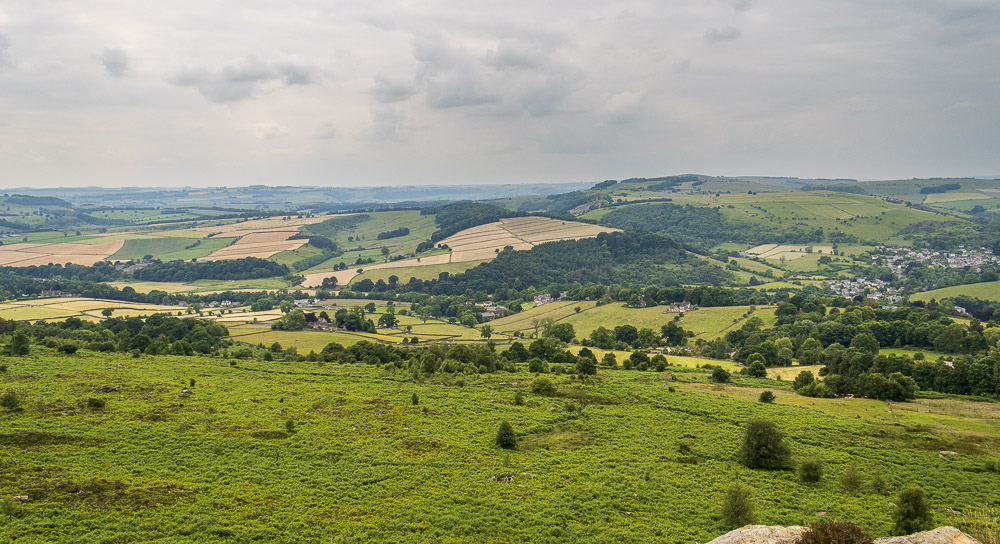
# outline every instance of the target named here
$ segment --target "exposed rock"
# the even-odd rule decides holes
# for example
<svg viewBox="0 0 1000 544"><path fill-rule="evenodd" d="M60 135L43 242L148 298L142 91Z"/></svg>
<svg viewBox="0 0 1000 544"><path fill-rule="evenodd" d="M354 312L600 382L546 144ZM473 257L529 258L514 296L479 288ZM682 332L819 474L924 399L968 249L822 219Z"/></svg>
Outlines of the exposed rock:
<svg viewBox="0 0 1000 544"><path fill-rule="evenodd" d="M779 526L749 525L731 531L713 540L709 544L793 544L798 541L806 528L799 526L783 527Z"/></svg>
<svg viewBox="0 0 1000 544"><path fill-rule="evenodd" d="M874 540L875 544L981 544L978 540L960 531L954 527L946 526L928 531L916 533L906 536L879 538Z"/></svg>
<svg viewBox="0 0 1000 544"><path fill-rule="evenodd" d="M102 385L99 389L100 392L108 393L113 392L119 392L123 389L120 385Z"/></svg>
<svg viewBox="0 0 1000 544"><path fill-rule="evenodd" d="M21 495L19 496L14 496L13 495L12 500L16 502L25 503L29 502L29 500L28 496Z"/></svg>
<svg viewBox="0 0 1000 544"><path fill-rule="evenodd" d="M708 544L794 544L808 528L798 526L783 527L779 526L748 525L725 534L709 542ZM953 527L947 526L906 536L879 538L874 540L874 544L981 544L978 540L964 533Z"/></svg>

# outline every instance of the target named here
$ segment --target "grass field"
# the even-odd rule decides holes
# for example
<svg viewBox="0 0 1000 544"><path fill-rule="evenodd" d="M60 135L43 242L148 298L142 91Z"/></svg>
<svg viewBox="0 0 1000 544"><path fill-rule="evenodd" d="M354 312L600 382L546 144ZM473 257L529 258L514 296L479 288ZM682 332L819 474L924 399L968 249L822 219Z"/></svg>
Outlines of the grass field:
<svg viewBox="0 0 1000 544"><path fill-rule="evenodd" d="M1000 281L993 281L953 286L914 294L909 297L914 301L928 301L932 299L939 300L960 295L964 295L985 300L1000 301Z"/></svg>
<svg viewBox="0 0 1000 544"><path fill-rule="evenodd" d="M774 406L755 402L766 381L752 380L745 387L708 385L705 373L671 367L673 393L654 372L604 371L586 384L554 375L561 397L544 397L531 393L529 373L413 377L408 370L392 371L371 366L244 360L231 367L228 360L199 357L141 357L83 352L71 357L55 356L39 348L33 357L8 359L9 371L0 375L0 387L18 392L24 410L0 413L1 486L8 495L27 495L30 502L6 506L0 538L22 542L365 542L706 542L727 530L717 518L725 489L736 479L750 487L761 524L803 525L820 519L853 520L875 535L889 535L895 490L916 483L927 489L935 525L956 524L955 512L996 500L997 474L980 470L986 460L1000 455L996 415L963 401L922 401L900 404L861 400L803 398L779 389ZM735 462L744 424L749 418L771 419L784 432L796 460L822 459L826 476L816 484L802 484L793 471L748 470ZM849 463L858 463L867 489L876 475L886 480L887 493L846 494L836 482ZM520 445L517 451L500 450L492 444L500 420L510 420ZM90 396L107 401L103 410L86 408ZM98 392L105 384L122 386L119 393ZM517 391L525 395L525 406L512 405ZM566 409L584 403L582 413ZM946 448L960 455L938 456Z"/></svg>
<svg viewBox="0 0 1000 544"><path fill-rule="evenodd" d="M452 250L452 262L478 261L492 259L498 251L509 245L518 250L529 249L535 245L550 241L596 237L601 232L615 231L615 229L571 221L563 221L539 217L519 217L504 219L498 222L486 224L461 231L445 239L441 243Z"/></svg>
<svg viewBox="0 0 1000 544"><path fill-rule="evenodd" d="M369 269L359 275L354 276L350 281L354 283L366 279L370 279L374 282L381 280L388 282L389 277L395 275L400 283L406 283L412 278L424 280L438 279L440 274L444 272L451 274L461 273L486 261L469 261L467 262L434 264L422 266L412 266L391 268Z"/></svg>
<svg viewBox="0 0 1000 544"><path fill-rule="evenodd" d="M150 315L157 313L175 313L181 309L179 307L74 297L64 298L46 298L9 302L0 304L0 318L16 321L61 320L71 317L75 317L87 319L104 319L100 310L113 309L113 316L127 316Z"/></svg>

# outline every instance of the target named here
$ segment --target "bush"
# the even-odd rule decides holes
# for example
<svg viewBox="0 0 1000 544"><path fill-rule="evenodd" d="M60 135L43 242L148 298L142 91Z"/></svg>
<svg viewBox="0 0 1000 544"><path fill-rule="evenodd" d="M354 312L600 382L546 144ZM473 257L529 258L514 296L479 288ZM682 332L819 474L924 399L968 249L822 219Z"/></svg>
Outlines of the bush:
<svg viewBox="0 0 1000 544"><path fill-rule="evenodd" d="M513 429L511 425L507 420L503 420L500 425L495 439L496 445L505 449L516 449L516 437Z"/></svg>
<svg viewBox="0 0 1000 544"><path fill-rule="evenodd" d="M728 527L735 528L754 523L756 518L751 500L751 493L750 489L735 481L727 490L723 502L721 514L723 523Z"/></svg>
<svg viewBox="0 0 1000 544"><path fill-rule="evenodd" d="M6 391L0 398L0 407L12 411L19 408L21 401L20 397L15 391Z"/></svg>
<svg viewBox="0 0 1000 544"><path fill-rule="evenodd" d="M524 405L524 401L522 393L519 391L517 391L514 396L513 404L516 406L522 406Z"/></svg>
<svg viewBox="0 0 1000 544"><path fill-rule="evenodd" d="M844 522L823 521L812 524L808 530L804 532L798 544L869 544L873 543L873 538L860 527L854 523Z"/></svg>
<svg viewBox="0 0 1000 544"><path fill-rule="evenodd" d="M863 475L856 464L849 465L840 479L840 486L846 491L850 493L855 493L860 489L863 483Z"/></svg>
<svg viewBox="0 0 1000 544"><path fill-rule="evenodd" d="M411 401L413 405L418 405L419 403L419 398L417 393L413 393L412 398L411 396Z"/></svg>
<svg viewBox="0 0 1000 544"><path fill-rule="evenodd" d="M90 397L87 401L87 408L94 410L101 410L105 408L106 402L104 399Z"/></svg>
<svg viewBox="0 0 1000 544"><path fill-rule="evenodd" d="M932 514L923 489L917 486L913 486L901 491L898 498L896 509L893 515L895 535L907 535L932 528Z"/></svg>
<svg viewBox="0 0 1000 544"><path fill-rule="evenodd" d="M712 371L711 378L713 382L720 383L725 383L729 382L731 377L729 372L719 366Z"/></svg>
<svg viewBox="0 0 1000 544"><path fill-rule="evenodd" d="M766 378L767 374L767 370L764 364L759 361L755 361L744 368L740 372L751 377L762 378Z"/></svg>
<svg viewBox="0 0 1000 544"><path fill-rule="evenodd" d="M805 483L815 483L821 481L823 474L823 466L821 461L817 460L809 460L801 463L799 469L800 480Z"/></svg>
<svg viewBox="0 0 1000 544"><path fill-rule="evenodd" d="M285 422L285 427L287 434L291 434L295 432L295 421L292 419L287 419Z"/></svg>
<svg viewBox="0 0 1000 544"><path fill-rule="evenodd" d="M533 380L531 388L532 392L544 396L555 396L557 392L556 387L552 381L546 378L540 377Z"/></svg>
<svg viewBox="0 0 1000 544"><path fill-rule="evenodd" d="M764 403L774 403L776 399L774 393L769 390L765 390L760 394L759 398L759 402Z"/></svg>
<svg viewBox="0 0 1000 544"><path fill-rule="evenodd" d="M783 436L773 422L764 420L750 420L747 425L742 445L739 453L740 461L749 468L776 469L785 469L791 466L791 452L788 446L783 441Z"/></svg>

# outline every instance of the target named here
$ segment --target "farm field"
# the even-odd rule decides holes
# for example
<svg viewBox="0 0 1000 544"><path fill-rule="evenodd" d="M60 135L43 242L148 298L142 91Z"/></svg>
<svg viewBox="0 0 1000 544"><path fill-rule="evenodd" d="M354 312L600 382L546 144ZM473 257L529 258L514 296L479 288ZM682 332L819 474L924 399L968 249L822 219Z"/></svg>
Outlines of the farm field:
<svg viewBox="0 0 1000 544"><path fill-rule="evenodd" d="M570 221L562 221L540 217L521 217L503 219L498 222L486 224L461 231L445 239L441 243L452 250L452 262L478 261L492 259L498 251L509 245L518 250L525 250L544 242L594 237L603 232L611 232L617 229Z"/></svg>
<svg viewBox="0 0 1000 544"><path fill-rule="evenodd" d="M829 245L793 245L771 244L764 244L747 250L747 253L766 259L791 260L806 256L814 253L821 254L832 255L834 249Z"/></svg>
<svg viewBox="0 0 1000 544"><path fill-rule="evenodd" d="M953 297L960 295L964 295L985 300L1000 301L1000 281L993 281L953 286L914 294L909 297L914 301L927 301L934 299L939 301L944 298Z"/></svg>
<svg viewBox="0 0 1000 544"><path fill-rule="evenodd" d="M658 331L680 314L667 312L667 306L657 306L645 308L626 308L620 303L611 303L569 315L560 321L572 324L578 338L585 338L594 330L601 326L613 329L616 325L629 324L639 328L648 327ZM713 339L720 336L744 320L743 315L749 311L749 306L699 308L685 313L678 322L680 326L695 333L695 338ZM766 326L771 326L776 320L772 307L760 307L751 315L761 318Z"/></svg>
<svg viewBox="0 0 1000 544"><path fill-rule="evenodd" d="M16 321L61 320L72 317L93 320L105 319L101 312L105 309L112 309L115 317L146 315L151 315L155 313L170 313L174 314L184 309L179 307L74 297L48 298L9 302L0 304L0 318Z"/></svg>
<svg viewBox="0 0 1000 544"><path fill-rule="evenodd" d="M531 392L529 372L413 377L409 370L393 371L372 366L241 360L234 366L219 358L80 353L61 357L40 348L35 356L11 359L0 385L23 396L22 411L0 411L0 454L6 463L0 481L8 493L29 496L29 503L14 505L0 530L0 538L26 542L174 541L215 542L221 540L283 542L321 541L470 542L596 542L707 541L726 531L717 518L724 491L736 477L751 490L761 523L793 526L829 517L856 521L872 534L889 535L895 491L914 482L927 489L935 525L955 525L961 520L948 512L993 502L999 476L979 469L1000 454L995 405L923 398L911 403L797 397L778 388L774 406L755 401L767 381L754 379L741 386L709 386L705 372L673 367L675 393L654 373L603 370L587 383L552 375L561 396L544 397ZM802 484L794 471L747 470L735 461L744 425L749 418L772 419L784 433L796 460L822 459L827 475L817 484ZM887 491L846 494L836 481L850 463L857 463L867 484L878 474L885 480ZM492 445L500 420L511 422L520 447L513 452ZM103 410L86 408L89 397L105 399ZM121 392L100 393L100 386L121 385ZM524 394L525 406L512 405L515 392ZM565 409L584 402L582 413ZM942 459L939 449L959 452Z"/></svg>
<svg viewBox="0 0 1000 544"><path fill-rule="evenodd" d="M388 282L389 277L395 275L401 283L406 283L412 278L424 280L438 279L441 273L455 274L464 272L486 261L468 261L466 262L433 264L414 266L375 268L366 268L363 273L355 276L350 280L351 284L368 278L374 282L381 280Z"/></svg>

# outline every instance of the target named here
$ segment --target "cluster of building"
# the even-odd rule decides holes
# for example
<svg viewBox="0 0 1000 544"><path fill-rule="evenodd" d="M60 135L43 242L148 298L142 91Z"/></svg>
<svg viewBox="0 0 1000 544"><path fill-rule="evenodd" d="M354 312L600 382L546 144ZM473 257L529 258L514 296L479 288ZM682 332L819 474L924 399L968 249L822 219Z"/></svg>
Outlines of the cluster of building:
<svg viewBox="0 0 1000 544"><path fill-rule="evenodd" d="M502 317L506 314L507 310L505 306L495 304L491 301L487 301L483 302L476 302L475 306L481 310L480 315L483 320L490 320L496 318Z"/></svg>
<svg viewBox="0 0 1000 544"><path fill-rule="evenodd" d="M834 292L846 298L854 298L860 296L882 301L891 307L901 301L903 297L900 293L901 288L893 287L889 283L879 279L856 278L852 279L829 280L828 283Z"/></svg>
<svg viewBox="0 0 1000 544"><path fill-rule="evenodd" d="M549 303L565 299L568 293L564 292L561 292L558 297L552 297L552 295L547 293L545 294L535 295L533 301L535 306L540 306Z"/></svg>
<svg viewBox="0 0 1000 544"><path fill-rule="evenodd" d="M954 253L937 251L925 249L921 250L903 247L876 246L876 254L872 254L872 260L884 259L885 263L897 277L903 277L910 262L929 265L938 268L964 268L968 267L979 272L985 264L1000 265L1000 256L995 255L986 248L961 248L959 252Z"/></svg>

